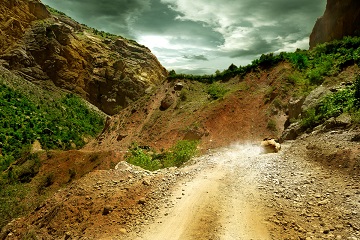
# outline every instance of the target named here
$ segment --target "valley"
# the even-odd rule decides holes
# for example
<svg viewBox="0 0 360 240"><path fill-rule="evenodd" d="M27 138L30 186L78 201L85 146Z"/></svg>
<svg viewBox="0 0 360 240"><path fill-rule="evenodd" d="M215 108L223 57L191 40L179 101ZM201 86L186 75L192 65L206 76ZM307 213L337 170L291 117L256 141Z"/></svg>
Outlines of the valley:
<svg viewBox="0 0 360 240"><path fill-rule="evenodd" d="M264 53L244 67L231 64L228 68L209 75L197 75L180 73L164 68L150 49L134 41L81 24L59 11L44 5L38 0L5 0L0 8L0 240L36 239L57 240L79 239L172 240L239 240L312 240L317 239L360 240L360 38L356 34L357 28L346 28L331 19L332 15L340 16L349 10L350 4L359 5L352 0L347 0L341 11L333 12L335 3L329 0L324 16L318 20L310 38L311 49L292 52ZM264 153L260 143L265 138L273 138L282 145L278 153ZM340 19L349 23L357 21L358 13L352 8L352 14Z"/></svg>

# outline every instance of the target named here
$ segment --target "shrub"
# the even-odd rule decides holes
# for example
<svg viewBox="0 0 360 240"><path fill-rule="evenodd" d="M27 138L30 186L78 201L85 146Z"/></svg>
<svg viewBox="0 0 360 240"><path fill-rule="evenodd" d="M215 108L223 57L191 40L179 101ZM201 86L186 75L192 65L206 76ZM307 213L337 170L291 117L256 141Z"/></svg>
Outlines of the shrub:
<svg viewBox="0 0 360 240"><path fill-rule="evenodd" d="M277 128L275 120L271 119L270 119L267 124L267 129L268 129L275 132L276 130L277 132Z"/></svg>
<svg viewBox="0 0 360 240"><path fill-rule="evenodd" d="M48 174L41 179L38 185L38 189L37 189L39 194L42 194L45 189L53 184L55 180L55 175L52 173L50 173Z"/></svg>
<svg viewBox="0 0 360 240"><path fill-rule="evenodd" d="M154 159L142 149L138 147L137 147L130 149L130 154L127 158L127 162L128 162L134 165L139 166L144 169L152 171L157 170L161 168L161 166L160 162L156 159Z"/></svg>
<svg viewBox="0 0 360 240"><path fill-rule="evenodd" d="M360 109L357 109L359 110L354 110L356 111L352 112L351 117L352 122L356 124L360 124Z"/></svg>
<svg viewBox="0 0 360 240"><path fill-rule="evenodd" d="M19 166L15 166L10 169L9 168L8 174L13 174L12 178L13 182L27 183L31 181L33 177L37 176L36 175L39 171L41 165L40 160L37 154L30 154L26 159L24 163Z"/></svg>
<svg viewBox="0 0 360 240"><path fill-rule="evenodd" d="M130 149L130 153L126 156L127 162L132 163L130 164L136 165L148 170L153 171L162 168L177 166L178 167L184 163L189 160L196 154L197 150L198 141L181 140L177 142L174 146L167 151L160 153L161 154L153 153L151 154L138 147L135 143Z"/></svg>
<svg viewBox="0 0 360 240"><path fill-rule="evenodd" d="M304 53L296 52L294 53L290 53L288 57L289 61L293 64L294 67L300 70L306 69L308 67L309 63L309 61L307 57Z"/></svg>
<svg viewBox="0 0 360 240"><path fill-rule="evenodd" d="M223 98L225 95L229 90L225 88L224 87L224 86L218 83L213 83L207 88L207 92L210 96L214 100Z"/></svg>
<svg viewBox="0 0 360 240"><path fill-rule="evenodd" d="M324 79L323 72L318 69L312 69L307 72L307 76L311 84L315 85L319 85L323 83Z"/></svg>
<svg viewBox="0 0 360 240"><path fill-rule="evenodd" d="M167 161L171 161L174 165L179 167L181 165L189 160L196 154L198 142L196 141L195 141L182 140L177 142L175 146L170 149L171 153L171 154L168 155L168 157Z"/></svg>
<svg viewBox="0 0 360 240"><path fill-rule="evenodd" d="M306 112L302 118L300 123L302 127L306 129L307 128L311 128L316 126L318 122L318 117L314 108L307 110Z"/></svg>
<svg viewBox="0 0 360 240"><path fill-rule="evenodd" d="M184 89L182 89L180 93L180 100L182 101L186 101L188 97L188 90Z"/></svg>
<svg viewBox="0 0 360 240"><path fill-rule="evenodd" d="M305 114L301 121L301 125L305 128L313 127L323 122L332 117L336 117L340 115L345 112L351 112L355 102L354 91L350 88L346 88L335 93L325 96L316 107L308 110Z"/></svg>
<svg viewBox="0 0 360 240"><path fill-rule="evenodd" d="M333 94L331 94L325 97L320 103L318 109L320 119L328 119L332 117L336 117L343 113L344 112L348 112L353 105L354 99L352 90L348 88L348 89L341 90Z"/></svg>

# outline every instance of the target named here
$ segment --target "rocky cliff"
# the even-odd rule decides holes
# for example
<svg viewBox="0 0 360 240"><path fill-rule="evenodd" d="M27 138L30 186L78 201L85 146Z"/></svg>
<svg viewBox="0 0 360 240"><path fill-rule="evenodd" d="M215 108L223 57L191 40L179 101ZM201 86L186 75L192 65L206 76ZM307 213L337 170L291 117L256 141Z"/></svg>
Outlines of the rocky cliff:
<svg viewBox="0 0 360 240"><path fill-rule="evenodd" d="M0 64L28 80L47 86L52 85L68 90L81 96L108 114L114 114L121 108L145 94L146 91L162 82L166 78L167 72L148 48L133 41L112 35L106 34L99 35L97 31L80 24L62 14L51 14L39 0L6 0L0 7Z"/></svg>
<svg viewBox="0 0 360 240"><path fill-rule="evenodd" d="M337 39L341 39L345 36L360 36L360 1L356 0L328 0L325 12L323 16L318 19L314 27L310 37L310 48L314 48L317 44L326 42Z"/></svg>

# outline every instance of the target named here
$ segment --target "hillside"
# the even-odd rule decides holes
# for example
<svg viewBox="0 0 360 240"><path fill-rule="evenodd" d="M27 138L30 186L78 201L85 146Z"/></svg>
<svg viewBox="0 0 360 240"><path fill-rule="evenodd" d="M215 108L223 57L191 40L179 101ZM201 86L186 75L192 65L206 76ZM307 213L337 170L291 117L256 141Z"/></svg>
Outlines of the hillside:
<svg viewBox="0 0 360 240"><path fill-rule="evenodd" d="M6 68L28 80L42 86L52 85L72 92L79 95L108 114L115 114L118 110L139 98L152 88L163 82L166 77L167 73L149 49L133 41L92 29L78 23L56 10L48 9L37 0L30 0L20 1L7 1L0 7L0 26L1 32L0 63Z"/></svg>
<svg viewBox="0 0 360 240"><path fill-rule="evenodd" d="M343 40L321 45L311 51L298 51L294 53L283 53L279 55L268 54L262 56L247 66L232 66L217 75L196 76L180 74L170 75L167 82L154 93L140 100L109 120L106 129L97 140L89 144L86 148L115 149L124 152L133 141L141 145L147 145L158 150L172 146L179 140L201 140L202 149L212 148L224 146L233 141L257 140L269 136L291 140L295 138L309 127L311 129L332 117L337 117L343 113L351 112L353 117L353 123L358 124L358 111L352 108L354 97L339 106L330 106L313 122L306 125L307 111L315 110L323 97L327 94L339 92L340 103L349 97L341 93L354 94L354 88L346 90L346 86L351 86L359 73L358 65L359 38L348 38ZM297 136L294 132L298 131Z"/></svg>

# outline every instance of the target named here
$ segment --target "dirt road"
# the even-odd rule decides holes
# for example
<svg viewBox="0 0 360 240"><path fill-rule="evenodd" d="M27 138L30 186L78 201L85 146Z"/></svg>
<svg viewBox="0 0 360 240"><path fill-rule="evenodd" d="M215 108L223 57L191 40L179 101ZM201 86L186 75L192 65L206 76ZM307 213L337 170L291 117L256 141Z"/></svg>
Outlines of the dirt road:
<svg viewBox="0 0 360 240"><path fill-rule="evenodd" d="M198 159L198 167L203 169L194 179L180 184L179 188L175 191L171 200L174 204L172 208L167 208L162 211L161 218L155 223L149 226L143 235L137 239L254 239L270 239L265 222L264 209L259 199L255 177L256 171L247 170L252 167L252 162L258 154L260 148L249 145L223 150L213 155L211 154Z"/></svg>
<svg viewBox="0 0 360 240"><path fill-rule="evenodd" d="M306 162L303 158L295 156L294 150L289 150L290 144L283 147L283 152L276 154L260 154L261 149L256 145L235 145L231 146L198 158L195 164L189 167L199 170L195 177L182 180L171 193L167 203L159 209L159 215L153 223L144 224L136 235L130 234L129 239L161 240L166 239L225 239L253 240L272 239L360 239L359 223L360 196L358 180L336 174L313 163ZM292 154L291 160L287 155Z"/></svg>

